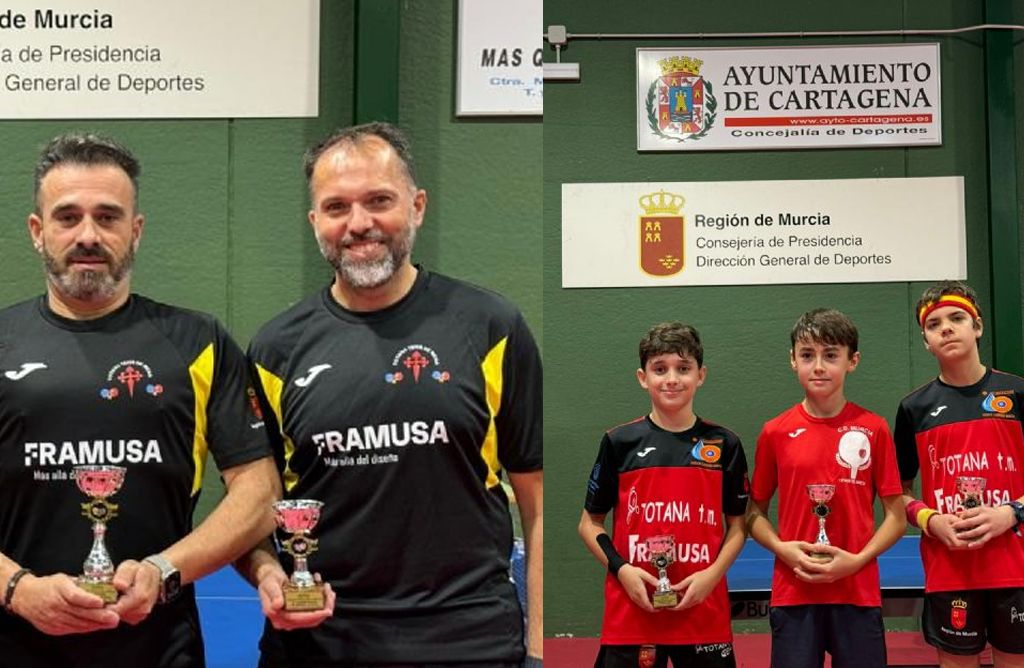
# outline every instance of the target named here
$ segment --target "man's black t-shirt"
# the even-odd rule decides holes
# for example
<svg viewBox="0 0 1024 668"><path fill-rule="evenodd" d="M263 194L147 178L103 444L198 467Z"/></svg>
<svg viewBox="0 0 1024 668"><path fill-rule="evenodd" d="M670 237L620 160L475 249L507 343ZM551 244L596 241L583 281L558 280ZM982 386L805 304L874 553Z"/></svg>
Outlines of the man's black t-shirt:
<svg viewBox="0 0 1024 668"><path fill-rule="evenodd" d="M208 451L222 470L272 454L253 397L244 355L213 317L157 303L134 294L122 308L97 320L77 321L63 318L50 311L45 298L33 299L0 311L0 551L37 574L81 574L92 543L91 523L81 513L86 498L73 480L73 467L87 464L109 464L127 467L123 487L109 500L118 505L117 516L108 524L105 542L115 564L159 552L189 533ZM192 586L175 605L158 606L143 624L93 633L55 637L43 635L22 619L0 614L0 664L23 666L203 666L202 647Z"/></svg>
<svg viewBox="0 0 1024 668"><path fill-rule="evenodd" d="M345 663L517 662L522 656L522 614L508 576L512 531L507 498L499 482L500 471L529 472L542 468L541 373L537 347L517 309L494 293L421 269L410 293L395 305L377 312L357 313L340 308L326 288L269 322L255 338L249 350L273 414L281 426L280 462L287 498L313 498L324 502L320 524L313 532L320 549L309 558L309 568L331 583L338 596L336 614L316 629L279 632L267 625L261 648L271 665L315 665Z"/></svg>

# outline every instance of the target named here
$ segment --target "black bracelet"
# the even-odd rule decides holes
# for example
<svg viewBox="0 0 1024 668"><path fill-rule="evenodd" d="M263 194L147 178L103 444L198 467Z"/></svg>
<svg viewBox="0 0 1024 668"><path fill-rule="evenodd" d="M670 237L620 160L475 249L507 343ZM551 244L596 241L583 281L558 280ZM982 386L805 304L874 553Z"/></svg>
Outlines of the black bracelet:
<svg viewBox="0 0 1024 668"><path fill-rule="evenodd" d="M1014 500L1001 504L1003 506L1009 506L1013 512L1015 524L1010 529L1019 537L1022 535L1020 529L1021 524L1024 523L1024 504L1022 504L1018 501Z"/></svg>
<svg viewBox="0 0 1024 668"><path fill-rule="evenodd" d="M21 568L12 575L9 579L6 588L3 603L4 609L10 613L12 612L11 607L12 600L15 589L20 580L26 575L33 573L29 568Z"/></svg>
<svg viewBox="0 0 1024 668"><path fill-rule="evenodd" d="M542 659L531 655L527 655L524 659L521 665L522 668L542 668L543 664Z"/></svg>
<svg viewBox="0 0 1024 668"><path fill-rule="evenodd" d="M611 537L607 533L603 533L597 536L596 542L607 558L608 562L608 570L613 576L617 576L618 571L627 563L617 551L612 543Z"/></svg>

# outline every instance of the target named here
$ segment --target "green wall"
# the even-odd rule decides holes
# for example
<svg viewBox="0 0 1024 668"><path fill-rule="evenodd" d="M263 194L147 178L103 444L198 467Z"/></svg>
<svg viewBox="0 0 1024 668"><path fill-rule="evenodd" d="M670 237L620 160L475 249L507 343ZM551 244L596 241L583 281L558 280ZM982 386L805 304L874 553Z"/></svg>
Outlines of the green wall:
<svg viewBox="0 0 1024 668"><path fill-rule="evenodd" d="M860 330L863 362L847 383L847 396L892 421L900 397L935 374L934 360L924 349L911 311L926 283L902 283L561 290L560 217L562 183L907 177L964 175L965 183L969 281L979 291L983 312L990 315L989 213L986 144L983 33L971 33L955 37L791 39L570 41L562 61L581 63L581 82L548 84L545 98L544 177L545 437L548 448L546 635L596 636L599 631L603 600L603 570L581 544L576 532L589 475L603 430L646 413L650 407L648 395L636 384L637 342L651 324L674 319L695 325L705 341L708 377L695 402L698 414L733 429L740 435L752 467L754 446L762 424L801 399L802 394L788 363L789 329L802 312L822 305L848 312ZM639 154L635 148L635 51L636 47L850 45L903 41L941 43L943 142L941 147L823 150L664 153ZM570 0L546 0L544 25L565 24L570 33L736 32L848 30L956 27L984 23L983 3L870 0L853 4L791 0L682 4L668 0L653 0L640 6L605 0L582 4ZM981 358L990 360L991 344L984 339Z"/></svg>
<svg viewBox="0 0 1024 668"><path fill-rule="evenodd" d="M74 128L108 134L126 143L141 160L140 206L147 220L133 281L133 290L163 301L209 312L222 319L243 348L262 322L329 282L332 272L320 256L306 219L308 205L301 161L303 150L315 140L353 121L355 90L355 0L321 0L320 114L318 118L125 121L0 121L0 206L8 220L0 229L0 242L6 250L0 304L9 304L43 292L43 274L23 224L32 206L32 169L40 149L51 137ZM460 120L454 117L454 71L456 0L445 2L396 2L400 16L400 71L394 74L399 90L398 123L408 131L429 205L415 254L417 263L502 292L521 307L539 341L542 334L540 231L540 178L542 127L539 119ZM217 472L210 467L198 515L205 516L222 492Z"/></svg>

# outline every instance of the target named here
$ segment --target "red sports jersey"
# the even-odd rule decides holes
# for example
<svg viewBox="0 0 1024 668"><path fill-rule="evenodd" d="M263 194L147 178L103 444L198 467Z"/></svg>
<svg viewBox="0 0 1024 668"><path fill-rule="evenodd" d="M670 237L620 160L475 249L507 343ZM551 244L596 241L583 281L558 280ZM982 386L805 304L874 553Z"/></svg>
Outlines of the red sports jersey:
<svg viewBox="0 0 1024 668"><path fill-rule="evenodd" d="M1024 379L989 369L978 384L956 388L936 379L912 392L900 403L895 430L901 479L912 480L921 470L921 493L925 504L941 513L959 513L962 509L962 498L956 487L956 480L960 475L986 478L986 489L981 499L985 505L996 506L1024 495L1024 438L1021 425L1021 407L1024 400ZM921 545L927 592L1024 586L1024 541L1013 532L1008 531L978 549L951 551L935 540L923 535Z"/></svg>
<svg viewBox="0 0 1024 668"><path fill-rule="evenodd" d="M813 417L799 404L766 423L757 444L751 495L757 501L767 501L779 489L778 534L783 541L801 540L814 543L820 530L807 489L808 484L828 484L836 486L826 521L826 533L831 544L852 553L858 553L875 533L873 506L875 497L901 494L892 437L884 419L848 401L839 415L826 419ZM864 606L881 606L881 596L877 562L873 560L858 572L844 579L828 584L808 583L798 579L784 562L775 558L771 606L814 604L850 604Z"/></svg>
<svg viewBox="0 0 1024 668"><path fill-rule="evenodd" d="M615 508L612 537L616 550L632 565L642 567L657 577L657 571L651 564L645 541L649 537L671 533L675 540L675 560L666 571L672 584L697 571L706 569L717 559L725 531L724 514L736 516L744 515L748 489L746 460L738 437L729 430L698 419L693 429L679 433L662 430L647 417L608 431L603 440L588 487L585 509L592 514L603 515ZM727 584L725 576L703 603L683 611L645 612L631 601L616 577L607 575L605 589L606 602L601 644L704 644L732 642Z"/></svg>

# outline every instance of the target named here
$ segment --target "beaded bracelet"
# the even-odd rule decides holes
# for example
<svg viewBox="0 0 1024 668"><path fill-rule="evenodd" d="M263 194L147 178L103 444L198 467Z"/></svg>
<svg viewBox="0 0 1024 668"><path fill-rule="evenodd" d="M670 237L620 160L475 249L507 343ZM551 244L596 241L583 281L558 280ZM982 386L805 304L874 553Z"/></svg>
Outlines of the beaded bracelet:
<svg viewBox="0 0 1024 668"><path fill-rule="evenodd" d="M12 600L15 589L20 580L26 575L33 573L29 568L21 568L12 575L9 579L6 588L3 603L4 609L10 613Z"/></svg>

